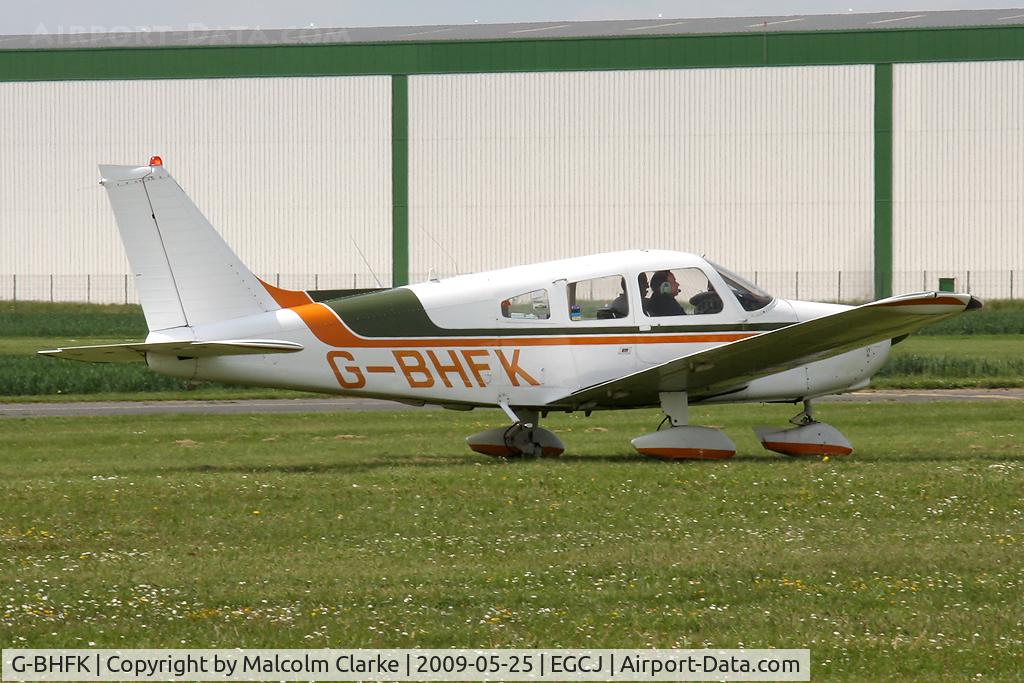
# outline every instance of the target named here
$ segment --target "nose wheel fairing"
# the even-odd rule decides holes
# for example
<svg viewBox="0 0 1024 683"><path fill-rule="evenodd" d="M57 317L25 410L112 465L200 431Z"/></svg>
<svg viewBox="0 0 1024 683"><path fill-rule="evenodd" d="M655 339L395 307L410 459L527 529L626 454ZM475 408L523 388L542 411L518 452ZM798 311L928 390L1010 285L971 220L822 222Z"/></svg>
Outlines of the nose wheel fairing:
<svg viewBox="0 0 1024 683"><path fill-rule="evenodd" d="M707 427L693 426L675 426L635 438L631 443L640 454L667 460L694 459L705 460L718 460L730 458L735 455L736 447L729 437L719 430Z"/></svg>
<svg viewBox="0 0 1024 683"><path fill-rule="evenodd" d="M661 459L674 460L696 459L701 460L719 460L734 457L736 449L730 438L722 432L713 428L688 425L688 397L686 392L664 392L659 395L661 406L667 417L670 425L667 429L659 430L633 439L632 444L637 451L644 455Z"/></svg>
<svg viewBox="0 0 1024 683"><path fill-rule="evenodd" d="M840 455L847 455L853 452L851 444L835 427L824 423L816 422L802 426L780 430L769 427L759 427L754 430L763 447L772 451L791 456Z"/></svg>

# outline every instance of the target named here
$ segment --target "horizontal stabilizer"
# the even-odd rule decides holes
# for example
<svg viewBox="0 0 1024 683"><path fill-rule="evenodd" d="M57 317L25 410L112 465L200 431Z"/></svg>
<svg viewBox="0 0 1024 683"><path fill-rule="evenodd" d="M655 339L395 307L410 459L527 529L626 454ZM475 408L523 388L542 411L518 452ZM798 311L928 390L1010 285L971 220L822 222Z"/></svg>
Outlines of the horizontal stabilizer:
<svg viewBox="0 0 1024 683"><path fill-rule="evenodd" d="M185 358L201 358L221 356L270 354L275 353L293 353L303 350L303 345L286 341L253 339L248 340L198 341L182 341L147 343L130 343L73 347L39 351L38 354L87 362L118 363L144 361L147 353L163 354Z"/></svg>

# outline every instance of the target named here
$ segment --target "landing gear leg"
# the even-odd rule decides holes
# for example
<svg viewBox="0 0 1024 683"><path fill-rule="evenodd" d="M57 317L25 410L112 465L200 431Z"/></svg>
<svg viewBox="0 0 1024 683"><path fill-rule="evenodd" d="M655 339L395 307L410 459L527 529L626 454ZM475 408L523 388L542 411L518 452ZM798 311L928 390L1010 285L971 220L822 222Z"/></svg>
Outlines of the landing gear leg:
<svg viewBox="0 0 1024 683"><path fill-rule="evenodd" d="M473 451L488 455L507 458L530 457L559 457L564 451L564 446L557 436L550 431L539 427L539 412L522 409L513 412L508 408L506 412L517 418L511 426L492 429L467 437L467 443Z"/></svg>
<svg viewBox="0 0 1024 683"><path fill-rule="evenodd" d="M670 428L640 436L632 440L633 445L640 454L663 459L726 459L735 455L735 445L724 433L712 428L688 425L688 398L686 392L664 392L659 395L662 409L666 414L670 423Z"/></svg>
<svg viewBox="0 0 1024 683"><path fill-rule="evenodd" d="M793 417L789 419L789 422L797 426L802 426L811 424L815 422L813 415L811 400L809 399L803 401L803 410Z"/></svg>
<svg viewBox="0 0 1024 683"><path fill-rule="evenodd" d="M832 426L814 419L810 400L804 400L802 411L788 421L796 427L780 430L770 427L756 427L754 431L764 448L790 456L845 455L852 453L852 446L842 433Z"/></svg>

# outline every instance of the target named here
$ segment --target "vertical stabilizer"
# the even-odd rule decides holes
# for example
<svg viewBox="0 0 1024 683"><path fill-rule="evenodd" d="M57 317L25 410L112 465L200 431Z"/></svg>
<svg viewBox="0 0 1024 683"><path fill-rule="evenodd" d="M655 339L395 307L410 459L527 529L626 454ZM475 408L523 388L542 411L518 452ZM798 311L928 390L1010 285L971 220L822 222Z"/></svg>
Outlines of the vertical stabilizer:
<svg viewBox="0 0 1024 683"><path fill-rule="evenodd" d="M242 263L162 165L139 167L99 166L102 178L101 183L107 191L135 279L136 286L149 329L158 330L184 326L193 326L275 310L280 308L255 275Z"/></svg>

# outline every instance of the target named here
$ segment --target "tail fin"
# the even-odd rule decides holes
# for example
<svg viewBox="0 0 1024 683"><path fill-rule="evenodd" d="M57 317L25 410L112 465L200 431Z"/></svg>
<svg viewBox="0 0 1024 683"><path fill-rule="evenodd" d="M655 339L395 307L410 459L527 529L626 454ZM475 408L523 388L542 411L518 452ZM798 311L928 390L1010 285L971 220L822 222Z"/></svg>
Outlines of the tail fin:
<svg viewBox="0 0 1024 683"><path fill-rule="evenodd" d="M135 279L136 286L149 329L156 330L195 325L276 310L280 307L266 287L238 258L165 169L154 160L155 165L140 167L100 165L102 184L107 191Z"/></svg>

